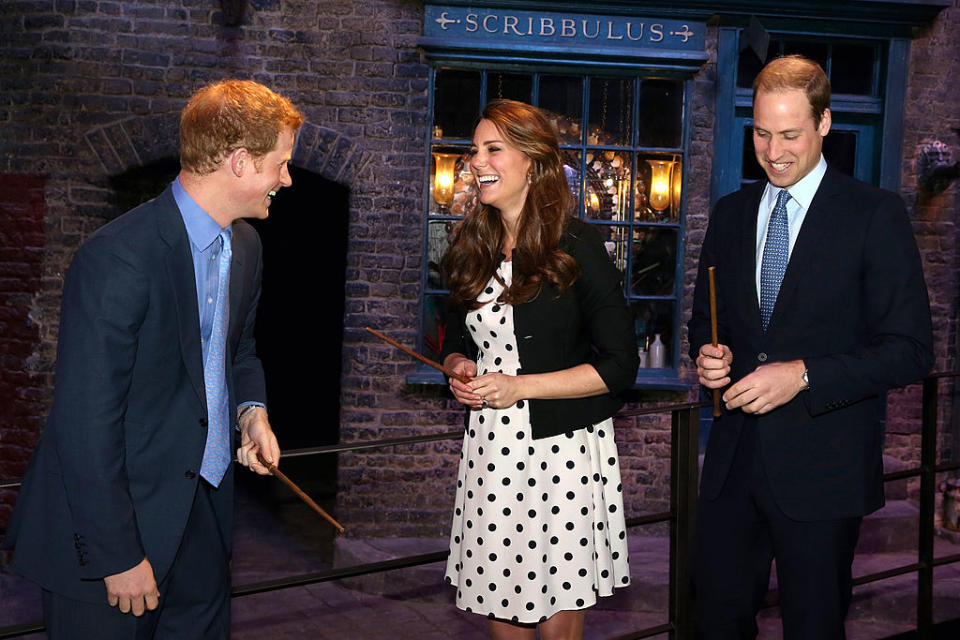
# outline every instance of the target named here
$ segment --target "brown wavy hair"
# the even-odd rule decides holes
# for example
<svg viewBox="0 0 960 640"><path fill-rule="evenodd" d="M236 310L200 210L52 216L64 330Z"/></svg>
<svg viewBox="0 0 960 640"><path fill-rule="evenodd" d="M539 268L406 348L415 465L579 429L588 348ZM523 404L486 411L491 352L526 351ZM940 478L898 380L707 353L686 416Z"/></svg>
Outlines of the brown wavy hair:
<svg viewBox="0 0 960 640"><path fill-rule="evenodd" d="M199 89L191 98L181 114L180 127L180 159L182 168L200 175L212 174L230 153L239 148L247 148L259 172L263 157L273 149L282 130L287 127L296 132L303 120L303 116L292 104L290 100L253 81L231 80L214 83Z"/></svg>
<svg viewBox="0 0 960 640"><path fill-rule="evenodd" d="M557 247L569 221L573 200L567 181L556 136L548 120L540 110L525 103L509 100L496 100L487 104L478 120L488 120L494 124L507 143L531 158L530 185L518 222L516 244L513 253L513 275L511 285L504 290L500 301L516 305L531 300L538 294L544 282L552 283L562 294L572 285L579 273L579 267L573 258ZM499 265L505 231L498 209L481 203L478 198L476 207L467 214L454 231L449 248L441 262L441 269L453 303L469 310L479 308L476 300Z"/></svg>

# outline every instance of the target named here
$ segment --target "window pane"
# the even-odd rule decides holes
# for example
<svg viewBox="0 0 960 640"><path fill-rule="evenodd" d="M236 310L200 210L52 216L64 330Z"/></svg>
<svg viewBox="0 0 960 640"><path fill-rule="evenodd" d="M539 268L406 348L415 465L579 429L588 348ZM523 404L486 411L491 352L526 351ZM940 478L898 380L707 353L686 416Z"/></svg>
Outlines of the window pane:
<svg viewBox="0 0 960 640"><path fill-rule="evenodd" d="M833 47L832 65L830 77L832 92L837 93L864 95L876 95L878 91L874 90L874 66L877 50L873 45L838 44Z"/></svg>
<svg viewBox="0 0 960 640"><path fill-rule="evenodd" d="M433 359L438 359L441 351L443 338L447 330L445 316L445 295L427 295L424 300L423 334L424 340L424 355Z"/></svg>
<svg viewBox="0 0 960 640"><path fill-rule="evenodd" d="M761 61L752 48L746 48L739 53L738 61L737 80L737 86L743 88L751 88L754 79L759 72L767 62L775 57L778 52L777 44L771 41L768 50L767 61Z"/></svg>
<svg viewBox="0 0 960 640"><path fill-rule="evenodd" d="M477 194L473 177L469 170L466 154L468 148L445 145L432 145L432 151L429 190L429 215L464 215L476 202Z"/></svg>
<svg viewBox="0 0 960 640"><path fill-rule="evenodd" d="M633 260L631 272L631 291L633 295L667 296L674 294L677 246L677 229L668 227L654 227L638 226L633 229Z"/></svg>
<svg viewBox="0 0 960 640"><path fill-rule="evenodd" d="M826 71L828 67L829 47L826 43L805 41L786 41L784 44L784 55L798 54L806 57L816 62Z"/></svg>
<svg viewBox="0 0 960 640"><path fill-rule="evenodd" d="M478 71L451 69L437 69L435 76L434 117L434 138L451 138L470 139L475 120L480 110L480 97L481 77Z"/></svg>
<svg viewBox="0 0 960 640"><path fill-rule="evenodd" d="M665 345L665 358L664 367L675 367L676 357L672 350L673 342L673 319L675 303L671 301L655 300L647 300L643 301L635 301L630 305L633 312L638 345L642 350L649 350L649 346L654 343L658 334L660 341ZM647 368L652 368L650 359L648 351L646 362Z"/></svg>
<svg viewBox="0 0 960 640"><path fill-rule="evenodd" d="M655 79L646 79L641 82L640 101L639 142L641 146L674 148L681 146L682 119L683 115L683 85L680 81Z"/></svg>
<svg viewBox="0 0 960 640"><path fill-rule="evenodd" d="M440 274L440 263L449 245L451 235L458 220L431 220L428 224L428 279L427 288L432 289L446 289Z"/></svg>
<svg viewBox="0 0 960 640"><path fill-rule="evenodd" d="M567 149L561 149L561 155L568 184L575 203L579 201L581 186L581 178L580 174L581 160L582 155L581 152Z"/></svg>
<svg viewBox="0 0 960 640"><path fill-rule="evenodd" d="M510 99L527 103L531 103L532 76L527 74L513 74L498 72L489 72L488 77L487 100L500 99Z"/></svg>
<svg viewBox="0 0 960 640"><path fill-rule="evenodd" d="M594 226L599 232L602 240L609 256L622 275L626 267L627 251L627 237L628 227L602 224Z"/></svg>
<svg viewBox="0 0 960 640"><path fill-rule="evenodd" d="M631 178L629 153L606 150L587 151L586 186L584 204L584 217L595 220L624 221L629 220L630 210L630 188Z"/></svg>
<svg viewBox="0 0 960 640"><path fill-rule="evenodd" d="M591 79L590 88L588 144L606 146L626 146L630 144L632 126L633 80L624 78L595 77Z"/></svg>
<svg viewBox="0 0 960 640"><path fill-rule="evenodd" d="M560 144L580 144L582 137L582 78L569 76L551 76L545 75L540 77L539 94L539 106L553 115Z"/></svg>
<svg viewBox="0 0 960 640"><path fill-rule="evenodd" d="M677 220L679 208L680 184L674 182L675 177L679 182L681 175L681 164L675 156L650 155L637 157L637 179L634 189L635 220L649 222L668 222Z"/></svg>
<svg viewBox="0 0 960 640"><path fill-rule="evenodd" d="M853 131L847 131L832 129L824 139L823 146L824 157L829 164L850 176L854 176L857 144L857 133Z"/></svg>

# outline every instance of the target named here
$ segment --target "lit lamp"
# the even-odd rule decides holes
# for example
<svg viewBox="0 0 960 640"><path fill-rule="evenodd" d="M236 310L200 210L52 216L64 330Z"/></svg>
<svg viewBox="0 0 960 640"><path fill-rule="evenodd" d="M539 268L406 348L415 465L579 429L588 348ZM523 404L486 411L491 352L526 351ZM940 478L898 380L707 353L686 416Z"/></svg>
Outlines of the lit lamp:
<svg viewBox="0 0 960 640"><path fill-rule="evenodd" d="M434 165L433 190L433 197L436 203L442 207L447 208L452 204L454 196L454 183L455 185L454 172L456 163L460 156L458 154L446 153L437 153L433 153Z"/></svg>
<svg viewBox="0 0 960 640"><path fill-rule="evenodd" d="M589 193L588 205L591 211L595 214L599 213L600 207L600 201L598 195L592 189Z"/></svg>
<svg viewBox="0 0 960 640"><path fill-rule="evenodd" d="M675 162L664 160L646 160L651 168L651 176L649 192L649 204L655 211L662 211L666 209L670 206L671 196L671 173Z"/></svg>

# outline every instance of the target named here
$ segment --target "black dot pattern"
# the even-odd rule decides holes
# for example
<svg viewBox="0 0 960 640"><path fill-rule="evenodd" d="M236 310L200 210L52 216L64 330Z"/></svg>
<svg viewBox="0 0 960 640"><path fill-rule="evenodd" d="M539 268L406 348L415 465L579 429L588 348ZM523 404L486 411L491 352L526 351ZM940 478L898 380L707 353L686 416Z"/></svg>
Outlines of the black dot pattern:
<svg viewBox="0 0 960 640"><path fill-rule="evenodd" d="M446 578L457 590L457 607L491 617L535 624L559 611L581 609L595 605L597 596L611 595L614 589L629 585L629 569L618 460L611 422L537 441L532 441L527 402L511 407L470 412L470 428L464 437ZM513 324L513 307L495 302L503 287L493 278L478 300L485 305L469 316L485 344L478 362L478 371L491 370L490 363L506 374L514 374L520 367ZM498 273L509 284L513 263L504 262ZM479 542L478 532L491 534ZM493 441L499 446L482 446Z"/></svg>

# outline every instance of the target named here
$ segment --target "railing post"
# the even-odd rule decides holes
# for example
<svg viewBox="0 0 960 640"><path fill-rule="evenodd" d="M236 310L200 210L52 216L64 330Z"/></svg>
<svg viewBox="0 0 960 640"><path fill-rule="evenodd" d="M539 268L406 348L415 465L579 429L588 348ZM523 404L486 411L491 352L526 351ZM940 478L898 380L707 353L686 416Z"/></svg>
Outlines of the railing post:
<svg viewBox="0 0 960 640"><path fill-rule="evenodd" d="M935 486L936 480L935 476L938 398L938 377L928 377L923 380L922 393L922 408L920 470L920 498L918 560L917 632L920 638L927 637L932 628L934 536Z"/></svg>
<svg viewBox="0 0 960 640"><path fill-rule="evenodd" d="M699 412L698 408L675 409L672 413L671 484L670 562L669 614L674 630L671 637L677 640L692 639L694 633L692 592L691 585L695 515L698 491L698 466Z"/></svg>

